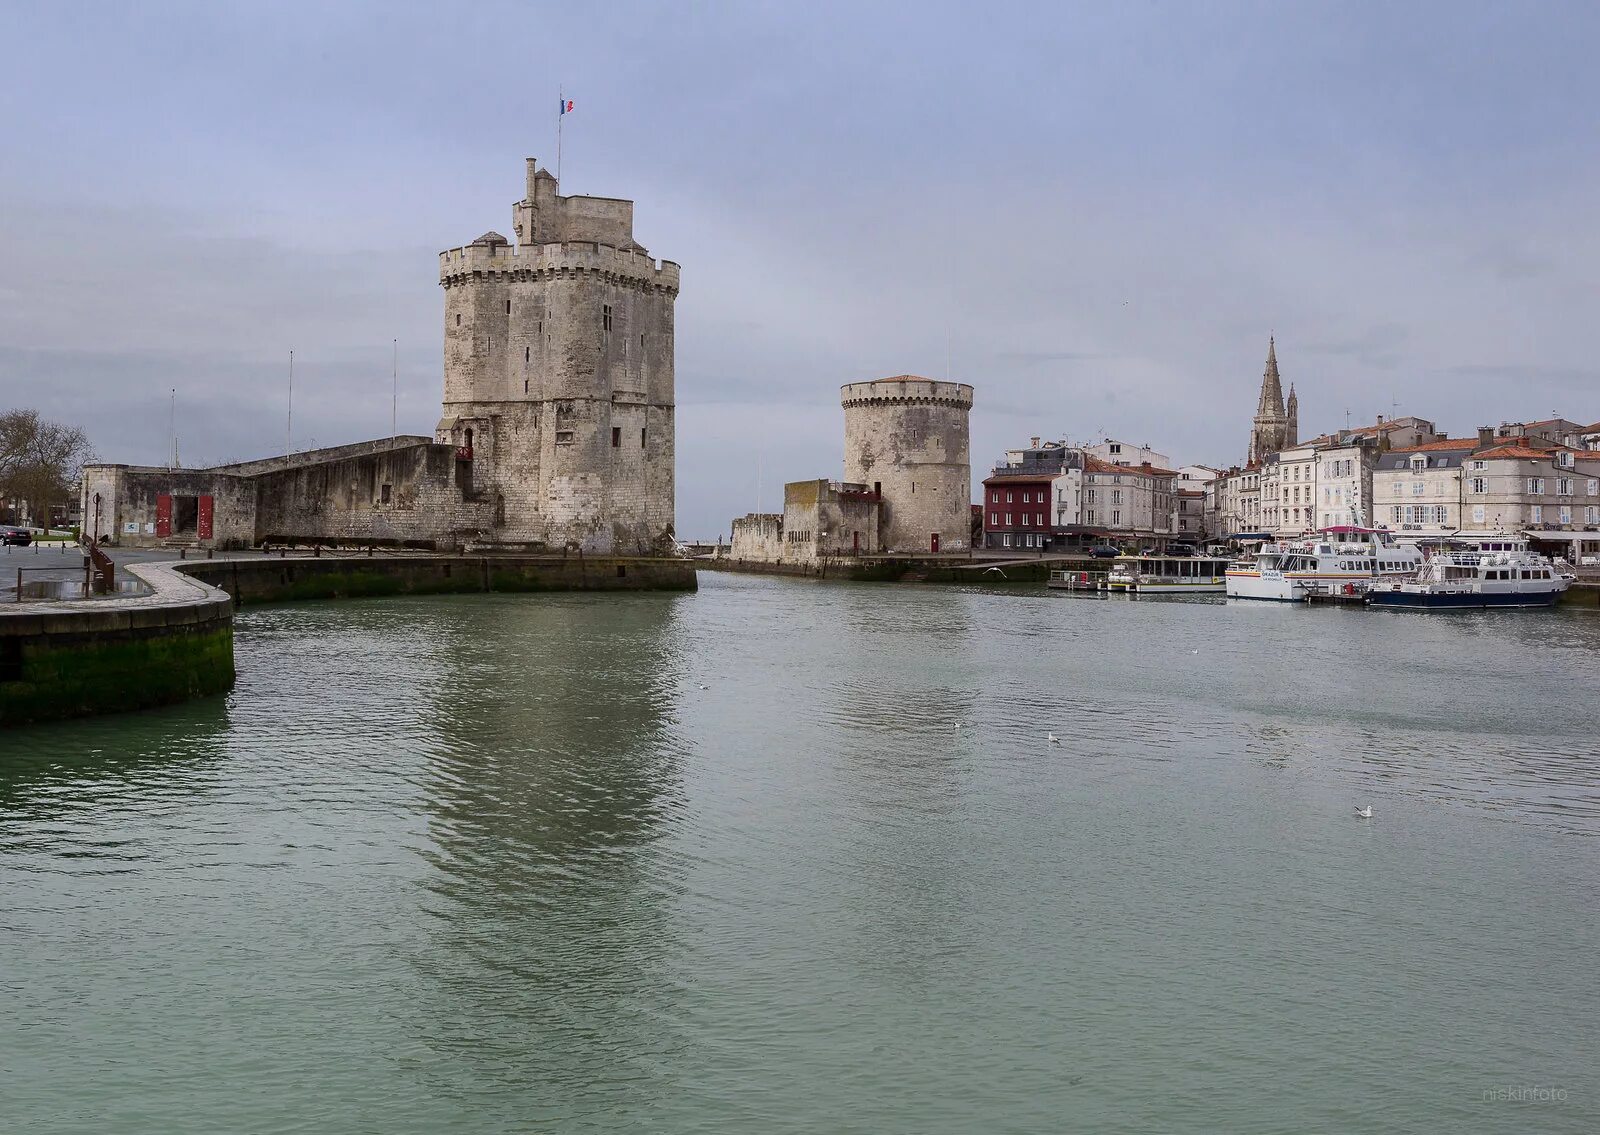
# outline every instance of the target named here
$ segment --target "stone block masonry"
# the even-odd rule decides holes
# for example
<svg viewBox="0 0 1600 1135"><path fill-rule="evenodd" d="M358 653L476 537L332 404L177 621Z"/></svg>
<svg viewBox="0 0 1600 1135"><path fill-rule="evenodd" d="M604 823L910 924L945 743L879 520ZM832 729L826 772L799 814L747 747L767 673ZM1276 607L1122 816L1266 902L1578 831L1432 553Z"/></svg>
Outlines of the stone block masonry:
<svg viewBox="0 0 1600 1135"><path fill-rule="evenodd" d="M528 159L526 197L512 207L516 245L494 231L440 256L440 282L445 290L445 393L435 440L456 447L476 491L492 502L493 526L485 541L599 553L643 554L668 550L674 534L675 382L674 304L679 288L679 266L655 259L633 239L631 201L561 197L554 177Z"/></svg>
<svg viewBox="0 0 1600 1135"><path fill-rule="evenodd" d="M877 537L883 553L916 554L963 552L971 547L969 420L973 399L972 386L906 376L847 384L840 389L845 415L845 480L867 486L882 499Z"/></svg>

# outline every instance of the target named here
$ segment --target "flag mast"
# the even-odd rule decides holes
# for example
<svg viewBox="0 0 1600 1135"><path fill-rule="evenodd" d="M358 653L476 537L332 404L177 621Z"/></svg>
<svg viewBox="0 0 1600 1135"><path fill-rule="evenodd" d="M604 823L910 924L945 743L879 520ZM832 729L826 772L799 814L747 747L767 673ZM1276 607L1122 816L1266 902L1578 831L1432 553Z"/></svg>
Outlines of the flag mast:
<svg viewBox="0 0 1600 1135"><path fill-rule="evenodd" d="M558 152L556 178L559 186L561 178L562 138L562 130L566 109L566 102L564 98L564 89L558 87Z"/></svg>

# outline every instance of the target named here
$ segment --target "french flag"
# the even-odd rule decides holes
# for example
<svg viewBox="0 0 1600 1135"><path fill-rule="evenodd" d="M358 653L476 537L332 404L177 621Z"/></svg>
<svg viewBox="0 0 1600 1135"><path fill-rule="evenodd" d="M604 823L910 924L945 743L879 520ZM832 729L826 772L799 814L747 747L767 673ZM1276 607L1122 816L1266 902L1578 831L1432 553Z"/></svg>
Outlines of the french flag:
<svg viewBox="0 0 1600 1135"><path fill-rule="evenodd" d="M564 116L566 113L573 112L575 103L571 100L562 100L559 105L559 115Z"/></svg>

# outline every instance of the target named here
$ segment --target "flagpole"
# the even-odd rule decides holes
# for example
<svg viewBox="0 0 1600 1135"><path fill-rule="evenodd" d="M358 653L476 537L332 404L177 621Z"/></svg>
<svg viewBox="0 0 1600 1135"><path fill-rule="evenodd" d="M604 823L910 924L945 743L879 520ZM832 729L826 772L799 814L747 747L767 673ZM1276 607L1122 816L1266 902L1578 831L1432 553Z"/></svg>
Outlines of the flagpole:
<svg viewBox="0 0 1600 1135"><path fill-rule="evenodd" d="M286 462L292 454L292 405L294 370L294 354L292 348L289 352L288 389L288 406L286 426Z"/></svg>
<svg viewBox="0 0 1600 1135"><path fill-rule="evenodd" d="M558 87L559 108L558 113L558 154L556 178L559 186L561 178L562 136L562 128L564 120L565 108L564 89Z"/></svg>

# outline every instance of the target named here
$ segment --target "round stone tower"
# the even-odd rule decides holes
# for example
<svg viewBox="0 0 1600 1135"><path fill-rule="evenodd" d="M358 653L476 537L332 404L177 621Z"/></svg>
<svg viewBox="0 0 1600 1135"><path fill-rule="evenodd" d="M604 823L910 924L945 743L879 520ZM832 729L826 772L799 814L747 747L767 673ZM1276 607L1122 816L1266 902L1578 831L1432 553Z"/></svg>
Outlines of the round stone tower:
<svg viewBox="0 0 1600 1135"><path fill-rule="evenodd" d="M972 386L908 375L843 385L840 398L845 412L845 480L866 485L880 494L879 534L881 551L895 553L966 552L971 542L969 420L973 397Z"/></svg>

